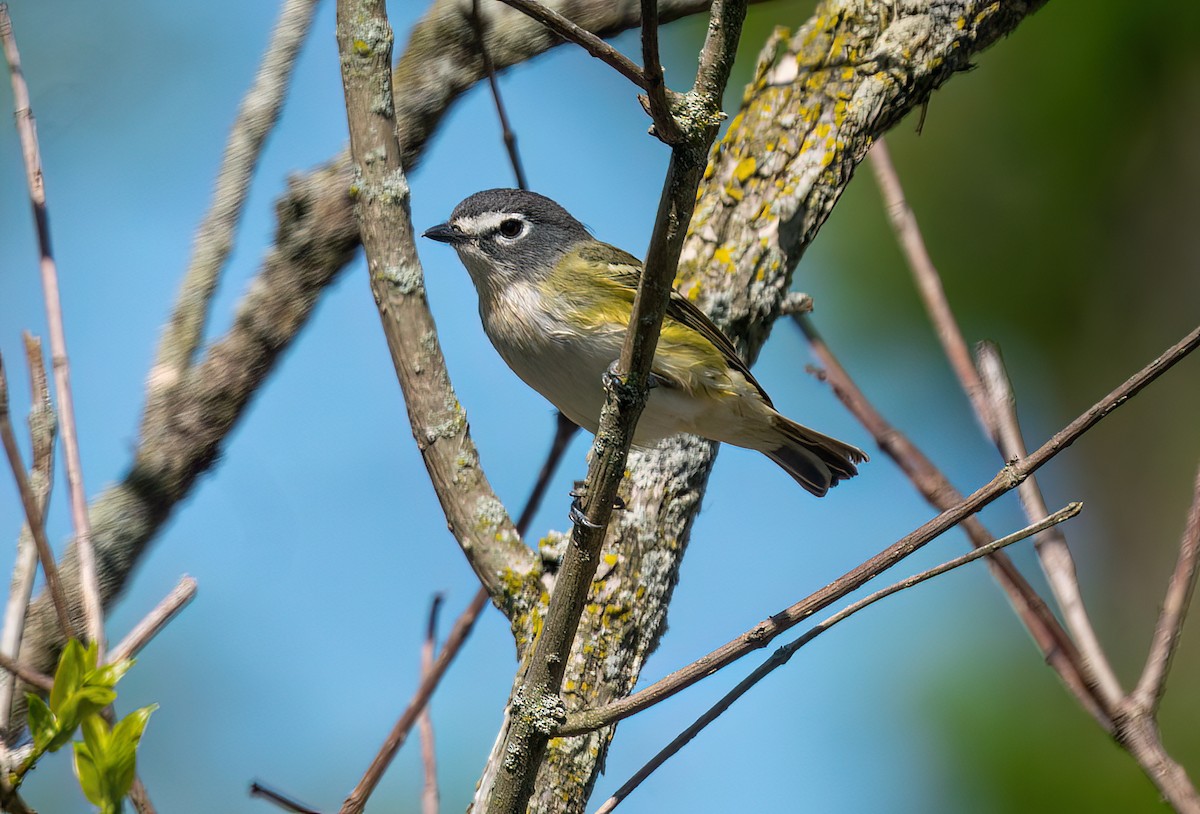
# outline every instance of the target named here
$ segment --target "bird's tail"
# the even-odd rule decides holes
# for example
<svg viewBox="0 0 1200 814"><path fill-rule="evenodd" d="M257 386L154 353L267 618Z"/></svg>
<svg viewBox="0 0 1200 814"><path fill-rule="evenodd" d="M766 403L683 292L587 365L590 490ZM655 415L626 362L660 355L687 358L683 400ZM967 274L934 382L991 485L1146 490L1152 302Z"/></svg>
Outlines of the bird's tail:
<svg viewBox="0 0 1200 814"><path fill-rule="evenodd" d="M835 486L841 480L851 478L857 474L857 464L869 461L868 455L858 448L796 423L781 415L775 415L774 423L785 441L780 446L764 451L767 456L783 468L806 490L819 497L824 496L830 487Z"/></svg>

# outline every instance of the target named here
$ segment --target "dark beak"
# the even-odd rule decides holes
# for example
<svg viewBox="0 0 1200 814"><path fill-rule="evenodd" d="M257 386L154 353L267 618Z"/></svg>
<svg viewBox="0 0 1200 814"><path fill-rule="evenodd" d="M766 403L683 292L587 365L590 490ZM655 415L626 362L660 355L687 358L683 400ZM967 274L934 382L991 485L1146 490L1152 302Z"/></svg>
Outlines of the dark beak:
<svg viewBox="0 0 1200 814"><path fill-rule="evenodd" d="M442 243L453 244L466 240L466 235L457 228L448 223L443 223L434 226L426 230L423 234L423 236Z"/></svg>

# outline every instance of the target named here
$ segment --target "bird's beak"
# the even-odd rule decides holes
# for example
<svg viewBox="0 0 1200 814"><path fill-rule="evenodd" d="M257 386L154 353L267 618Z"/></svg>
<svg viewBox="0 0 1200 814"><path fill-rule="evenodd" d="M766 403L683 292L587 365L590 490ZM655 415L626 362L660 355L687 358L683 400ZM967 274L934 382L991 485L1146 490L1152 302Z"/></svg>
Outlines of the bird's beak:
<svg viewBox="0 0 1200 814"><path fill-rule="evenodd" d="M423 236L442 243L453 244L461 242L466 239L466 235L456 227L448 223L443 223L434 226L426 230L423 234Z"/></svg>

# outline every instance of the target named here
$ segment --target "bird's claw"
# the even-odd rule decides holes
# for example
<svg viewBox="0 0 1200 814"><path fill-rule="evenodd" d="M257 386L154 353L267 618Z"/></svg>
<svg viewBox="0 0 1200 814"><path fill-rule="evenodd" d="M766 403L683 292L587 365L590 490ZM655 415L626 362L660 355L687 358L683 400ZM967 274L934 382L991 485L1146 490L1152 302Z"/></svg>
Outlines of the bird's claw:
<svg viewBox="0 0 1200 814"><path fill-rule="evenodd" d="M597 529L602 527L595 523L588 518L583 510L581 501L583 496L578 492L573 490L569 493L573 498L569 512L569 518L573 523L588 528ZM626 502L619 496L615 496L613 504L613 511L625 510L626 506Z"/></svg>
<svg viewBox="0 0 1200 814"><path fill-rule="evenodd" d="M597 529L602 527L589 519L584 512L579 495L573 493L574 495L569 512L569 519L575 524L586 528Z"/></svg>

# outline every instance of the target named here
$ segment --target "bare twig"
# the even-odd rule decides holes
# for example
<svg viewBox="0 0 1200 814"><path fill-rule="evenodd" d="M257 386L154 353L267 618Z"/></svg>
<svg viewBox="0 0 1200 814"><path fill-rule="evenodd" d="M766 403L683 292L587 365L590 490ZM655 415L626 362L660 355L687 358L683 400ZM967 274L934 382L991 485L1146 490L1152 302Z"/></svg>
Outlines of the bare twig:
<svg viewBox="0 0 1200 814"><path fill-rule="evenodd" d="M533 0L500 0L536 20L568 42L572 42L580 46L593 56L608 64L644 91L648 85L641 69L624 55L595 35L577 25L561 14Z"/></svg>
<svg viewBox="0 0 1200 814"><path fill-rule="evenodd" d="M78 443L64 325L55 261L52 254L44 183L34 119L11 22L6 5L0 5L0 38L12 78L16 121L23 153L40 254L40 268L52 353L52 364L58 398L70 502L78 549L84 614L88 634L102 656L104 648L103 617Z"/></svg>
<svg viewBox="0 0 1200 814"><path fill-rule="evenodd" d="M1002 548L1025 539L1043 530L1073 517L1081 511L1082 503L1072 503L1045 519L1015 533L993 541L956 558L893 584L855 602L819 623L792 642L783 646L661 750L625 783L597 810L595 814L609 814L635 789L655 771L755 685L776 669L786 664L797 651L822 633L879 600L988 555L993 555Z"/></svg>
<svg viewBox="0 0 1200 814"><path fill-rule="evenodd" d="M169 594L145 617L133 628L119 644L112 649L108 658L109 663L113 663L136 656L162 629L168 623L192 601L197 591L197 582L193 577L185 576Z"/></svg>
<svg viewBox="0 0 1200 814"><path fill-rule="evenodd" d="M423 673L422 681L409 704L359 783L343 805L342 814L361 811L388 766L404 742L415 718L410 712L415 708L419 713L436 688L450 661L456 656L488 602L489 594L486 588L481 588L455 622L433 666ZM562 459L568 442L577 428L559 413L556 433L541 471L518 521L517 532L523 538L543 498L549 482Z"/></svg>
<svg viewBox="0 0 1200 814"><path fill-rule="evenodd" d="M29 479L39 511L39 516L44 524L53 481L54 441L56 425L41 348L41 342L26 331L24 339L29 370L32 406L28 418L32 449L32 464ZM19 653L24 634L28 606L37 571L38 551L31 528L27 524L18 536L17 549L0 640L0 652L15 659ZM8 729L15 683L8 675L0 676L0 733ZM0 745L0 756L6 749ZM0 377L4 373L0 363Z"/></svg>
<svg viewBox="0 0 1200 814"><path fill-rule="evenodd" d="M273 803L283 810L299 814L323 814L318 810L307 806L269 787L265 786L257 781L253 781L249 789L250 797L261 797Z"/></svg>
<svg viewBox="0 0 1200 814"><path fill-rule="evenodd" d="M138 814L156 814L156 810L151 801L145 785L139 776L135 774L128 796Z"/></svg>
<svg viewBox="0 0 1200 814"><path fill-rule="evenodd" d="M1072 634L1082 657L1081 667L1087 682L1095 685L1106 708L1112 711L1123 696L1124 692L1089 619L1078 582L1074 562L1065 537L1059 530L1054 529L1041 536L1036 544L1036 549L1049 585L1062 612L1065 623ZM1006 460L1023 456L1027 450L1016 415L1014 396L1008 376L997 346L984 341L977 346L977 358L986 398L990 406L988 414L994 422L993 436L1002 455ZM1019 487L1018 494L1027 518L1033 521L1045 516L1047 507L1035 479L1031 478Z"/></svg>
<svg viewBox="0 0 1200 814"><path fill-rule="evenodd" d="M677 143L681 137L680 129L673 116L668 97L669 91L665 86L663 72L659 54L657 0L641 0L642 30L643 73L645 81L646 98L645 107L654 122L654 134L669 146Z"/></svg>
<svg viewBox="0 0 1200 814"><path fill-rule="evenodd" d="M26 516L26 522L34 540L61 628L67 636L78 636L77 629L71 617L69 604L61 584L53 553L45 531L42 508L29 482L9 416L7 382L2 358L0 358L0 435L21 500Z"/></svg>
<svg viewBox="0 0 1200 814"><path fill-rule="evenodd" d="M887 421L869 401L824 341L809 319L798 317L795 321L806 337L814 354L822 366L821 375L831 386L835 394L872 435L881 448L896 462L930 504L943 511L964 499L962 494L907 436ZM1060 676L1068 688L1104 729L1112 731L1111 711L1096 696L1094 689L1085 679L1078 650L1053 613L1008 557L1002 553L988 559L987 565L1047 662ZM989 544L994 539L977 516L963 521L962 528L975 547Z"/></svg>
<svg viewBox="0 0 1200 814"><path fill-rule="evenodd" d="M31 668L4 654L0 654L0 668L16 676L25 682L45 692L49 692L53 685L53 678Z"/></svg>
<svg viewBox="0 0 1200 814"><path fill-rule="evenodd" d="M486 44L483 18L480 12L479 4L480 0L472 0L470 19L471 26L476 38L481 59L491 92L501 127L503 142L514 172L517 187L523 190L528 189L527 181L516 143L516 138L509 122L501 94L494 64Z"/></svg>
<svg viewBox="0 0 1200 814"><path fill-rule="evenodd" d="M192 257L182 282L174 311L160 341L156 362L151 370L148 383L151 398L179 383L201 345L210 304L221 273L234 246L235 234L265 141L277 123L299 51L307 36L317 4L316 0L285 0L253 85L244 97L228 138L209 209L201 223L193 245Z"/></svg>
<svg viewBox="0 0 1200 814"><path fill-rule="evenodd" d="M565 725L556 730L557 735L579 734L615 722L657 703L692 685L750 652L763 647L780 634L864 584L1016 486L1065 449L1095 425L1200 346L1200 328L1197 328L1103 398L1061 430L1031 454L1008 464L990 481L963 500L821 589L779 613L771 616L737 638L637 693L601 708L569 715Z"/></svg>
<svg viewBox="0 0 1200 814"><path fill-rule="evenodd" d="M940 277L927 249L914 213L908 203L885 141L882 137L876 141L869 154L869 159L881 192L886 211L914 278L919 293L947 357L986 433L995 439L995 425L982 383L973 363L970 352L947 301Z"/></svg>
<svg viewBox="0 0 1200 814"><path fill-rule="evenodd" d="M901 182L882 138L871 150L871 160L891 220L921 296L944 351L986 434L994 441L1005 460L1022 457L1026 451L1017 419L1011 389L998 352L985 342L979 346L977 368L948 303L940 277L930 257L914 215L905 198ZM1081 656L1077 666L1085 682L1097 692L1108 718L1124 693L1089 620L1080 592L1073 561L1062 532L1054 529L1041 536L1036 547L1046 576ZM1032 523L1046 515L1047 507L1034 477L1022 484L1018 492L1027 516Z"/></svg>
<svg viewBox="0 0 1200 814"><path fill-rule="evenodd" d="M1194 494L1181 541L1178 559L1171 577L1156 626L1144 669L1136 687L1130 697L1135 706L1152 716L1156 715L1195 586L1200 558L1200 470L1198 470L1194 490Z"/></svg>
<svg viewBox="0 0 1200 814"><path fill-rule="evenodd" d="M427 704L419 716L418 720L424 780L421 802L423 814L438 814L439 806L436 753L433 724ZM423 679L428 676L432 668L436 646L436 629L437 617L443 598L442 594L438 593L434 597L431 604L427 626L426 636L421 649L421 674Z"/></svg>

